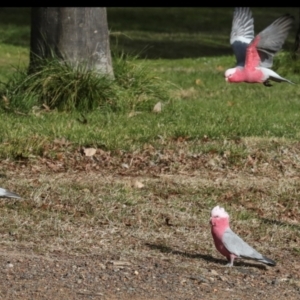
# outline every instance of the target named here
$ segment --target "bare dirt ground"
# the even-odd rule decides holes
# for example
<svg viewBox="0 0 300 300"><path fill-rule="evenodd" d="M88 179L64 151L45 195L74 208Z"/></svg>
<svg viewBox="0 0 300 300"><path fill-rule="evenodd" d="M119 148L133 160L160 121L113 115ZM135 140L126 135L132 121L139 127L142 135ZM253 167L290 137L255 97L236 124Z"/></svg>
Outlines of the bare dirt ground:
<svg viewBox="0 0 300 300"><path fill-rule="evenodd" d="M24 196L22 201L3 199L0 206L2 218L1 224L0 261L0 299L205 299L300 299L300 264L299 183L300 147L294 146L286 151L279 149L265 156L260 153L233 163L228 160L229 154L186 155L165 153L151 164L146 155L113 157L99 150L94 158L69 155L62 159L42 159L17 162L1 161L2 174L1 185ZM225 267L226 261L214 248L208 223L210 211L215 204L223 205L231 211L233 229L257 249L277 262L276 267L268 267L258 263L240 260L233 268Z"/></svg>
<svg viewBox="0 0 300 300"><path fill-rule="evenodd" d="M285 265L271 269L254 264L238 264L235 268L229 269L223 266L224 261L201 255L193 255L185 253L175 253L176 264L165 257L155 258L146 257L140 260L128 257L124 260L120 260L116 254L83 255L75 256L59 253L46 256L42 255L26 254L26 249L15 251L7 249L1 253L1 299L220 299L268 299L271 295L279 299L299 299L299 260L292 261ZM192 266L183 271L179 265ZM193 265L200 265L196 271Z"/></svg>

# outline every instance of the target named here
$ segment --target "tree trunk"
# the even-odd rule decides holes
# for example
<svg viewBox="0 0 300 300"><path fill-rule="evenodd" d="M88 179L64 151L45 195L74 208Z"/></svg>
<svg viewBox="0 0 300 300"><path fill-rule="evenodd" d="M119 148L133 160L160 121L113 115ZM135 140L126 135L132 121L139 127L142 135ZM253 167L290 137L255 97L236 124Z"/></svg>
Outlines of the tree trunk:
<svg viewBox="0 0 300 300"><path fill-rule="evenodd" d="M89 69L95 69L100 75L107 75L113 78L113 71L110 50L106 8L94 7L83 7L79 8L73 7L33 7L31 13L31 46L29 72L34 71L39 64L40 58L44 58L57 57L68 62L75 67L80 63L85 63Z"/></svg>

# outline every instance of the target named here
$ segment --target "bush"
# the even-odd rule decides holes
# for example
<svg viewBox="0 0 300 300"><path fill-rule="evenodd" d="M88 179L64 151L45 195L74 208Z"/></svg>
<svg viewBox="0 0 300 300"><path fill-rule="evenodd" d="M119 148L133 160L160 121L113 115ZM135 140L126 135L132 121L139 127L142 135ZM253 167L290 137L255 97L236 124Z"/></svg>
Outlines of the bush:
<svg viewBox="0 0 300 300"><path fill-rule="evenodd" d="M2 108L17 110L28 112L35 106L40 106L45 104L51 109L57 109L61 111L71 111L75 110L86 111L97 109L117 111L146 110L151 109L156 102L168 99L168 92L170 84L161 80L151 68L141 61L137 61L139 57L130 57L123 54L113 56L113 65L115 76L115 81L104 76L100 76L94 71L89 69L83 64L79 65L75 68L71 67L68 63L57 59L44 60L39 68L32 74L28 74L27 70L17 69L12 78L5 84L0 92L2 97Z"/></svg>

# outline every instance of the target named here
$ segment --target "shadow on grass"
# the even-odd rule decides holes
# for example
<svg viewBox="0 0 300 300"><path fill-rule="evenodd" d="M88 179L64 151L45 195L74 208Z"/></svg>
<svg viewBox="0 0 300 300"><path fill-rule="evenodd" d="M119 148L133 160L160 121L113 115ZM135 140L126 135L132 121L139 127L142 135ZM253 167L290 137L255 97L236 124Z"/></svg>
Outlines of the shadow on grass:
<svg viewBox="0 0 300 300"><path fill-rule="evenodd" d="M107 11L109 27L112 33L120 32L120 36L116 38L112 34L111 39L112 45L117 38L117 44L122 47L125 53L132 54L137 54L141 52L140 57L150 59L163 58L167 59L194 58L204 56L209 57L223 55L233 55L229 41L232 21L233 7L204 7L182 8L170 7L168 8L108 8ZM258 33L269 25L277 18L285 13L295 14L295 9L290 7L283 8L251 8L255 22L255 33ZM284 45L284 49L289 49L294 46L292 39ZM294 28L290 31L290 37L295 37Z"/></svg>
<svg viewBox="0 0 300 300"><path fill-rule="evenodd" d="M281 226L287 226L291 228L296 230L300 230L300 225L295 224L291 224L289 223L276 220L264 218L261 218L261 219L263 223L273 225L273 224Z"/></svg>
<svg viewBox="0 0 300 300"><path fill-rule="evenodd" d="M234 65L235 59L231 48L229 44L224 46L218 44L212 45L204 42L200 40L188 41L179 40L175 41L164 39L155 40L154 38L144 39L139 39L134 37L131 39L124 36L116 37L111 36L111 49L130 54L138 54L140 58L155 59L161 58L166 59L198 58L202 56L210 57L213 56L228 55L232 55L232 61Z"/></svg>
<svg viewBox="0 0 300 300"><path fill-rule="evenodd" d="M234 58L233 53L229 44L229 38L231 27L233 8L229 7L225 8L216 7L188 8L132 8L121 7L117 8L107 8L108 24L110 32L111 48L115 48L127 54L140 54L141 58L155 59L160 58L171 59L205 57L224 55L232 55L234 64ZM29 47L30 41L30 8L24 7L11 8L11 7L0 8L0 42L11 45ZM274 21L274 19L281 15L283 11L293 13L295 9L289 8L252 8L255 21L255 32L258 32ZM285 43L284 48L289 49L291 45L291 41L289 45ZM292 32L290 36L294 36Z"/></svg>
<svg viewBox="0 0 300 300"><path fill-rule="evenodd" d="M29 7L1 7L0 10L0 17L1 15L0 22L0 26L7 25L21 26L25 26L30 25L30 18L31 8Z"/></svg>
<svg viewBox="0 0 300 300"><path fill-rule="evenodd" d="M158 250L163 253L170 253L175 255L179 255L183 257L194 259L200 259L208 262L215 263L221 265L225 267L226 263L226 260L219 259L215 258L210 255L198 254L194 254L186 252L175 250L169 247L164 245L156 244L145 243L145 245L149 248L153 250ZM234 263L235 268L236 267L254 267L259 269L266 270L266 266L261 264L250 263L243 261L236 260Z"/></svg>

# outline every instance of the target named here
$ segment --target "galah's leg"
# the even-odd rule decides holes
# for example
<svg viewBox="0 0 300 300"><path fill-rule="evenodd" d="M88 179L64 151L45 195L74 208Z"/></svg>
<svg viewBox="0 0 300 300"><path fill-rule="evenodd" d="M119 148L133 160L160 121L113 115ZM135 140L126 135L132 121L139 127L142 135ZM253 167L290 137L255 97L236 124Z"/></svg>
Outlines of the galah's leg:
<svg viewBox="0 0 300 300"><path fill-rule="evenodd" d="M271 87L272 85L269 80L267 80L264 82L262 83L267 87Z"/></svg>
<svg viewBox="0 0 300 300"><path fill-rule="evenodd" d="M230 263L229 261L227 265L226 263L226 266L231 267L233 267L233 265L235 257L234 255L230 255Z"/></svg>

